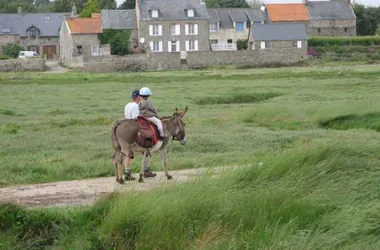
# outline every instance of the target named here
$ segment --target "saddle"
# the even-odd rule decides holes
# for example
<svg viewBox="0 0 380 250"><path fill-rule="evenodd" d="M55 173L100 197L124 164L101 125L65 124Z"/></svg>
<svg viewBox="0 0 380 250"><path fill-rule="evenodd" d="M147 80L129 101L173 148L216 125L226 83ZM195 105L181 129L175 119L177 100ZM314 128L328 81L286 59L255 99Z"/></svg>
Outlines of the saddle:
<svg viewBox="0 0 380 250"><path fill-rule="evenodd" d="M140 146L144 148L150 148L154 146L159 140L159 133L156 125L151 122L144 117L140 116L138 116L135 120L138 124L138 133L136 139L136 143Z"/></svg>

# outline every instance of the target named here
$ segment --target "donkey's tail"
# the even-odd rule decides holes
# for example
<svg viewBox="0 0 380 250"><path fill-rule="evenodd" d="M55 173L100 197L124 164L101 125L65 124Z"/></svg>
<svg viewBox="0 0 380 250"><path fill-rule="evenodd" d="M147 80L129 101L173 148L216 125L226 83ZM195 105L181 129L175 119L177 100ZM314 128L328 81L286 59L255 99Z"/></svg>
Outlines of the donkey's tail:
<svg viewBox="0 0 380 250"><path fill-rule="evenodd" d="M116 134L116 131L118 127L122 122L123 121L116 121L113 125L111 131L111 137L112 145L114 149L113 159L114 159L115 161L116 157L121 156L120 159L121 162L124 155L125 157L125 155L121 150L121 146Z"/></svg>

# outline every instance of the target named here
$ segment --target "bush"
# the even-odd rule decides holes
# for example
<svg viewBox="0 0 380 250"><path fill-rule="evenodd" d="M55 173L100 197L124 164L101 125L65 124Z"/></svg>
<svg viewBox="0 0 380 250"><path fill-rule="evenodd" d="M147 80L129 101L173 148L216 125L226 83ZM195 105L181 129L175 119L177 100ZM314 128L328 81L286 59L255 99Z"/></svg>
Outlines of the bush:
<svg viewBox="0 0 380 250"><path fill-rule="evenodd" d="M318 37L310 38L308 41L308 45L311 46L329 47L334 46L367 46L380 45L380 37L370 36L366 36L368 37Z"/></svg>
<svg viewBox="0 0 380 250"><path fill-rule="evenodd" d="M248 46L248 40L237 40L237 49L240 50L247 50Z"/></svg>
<svg viewBox="0 0 380 250"><path fill-rule="evenodd" d="M11 59L7 56L4 55L0 56L0 60L6 60Z"/></svg>
<svg viewBox="0 0 380 250"><path fill-rule="evenodd" d="M101 35L100 34L100 38L101 44L110 44L111 48L111 54L114 55L124 55L129 54L131 53L130 46L130 41L131 31L127 30L121 30L105 29Z"/></svg>
<svg viewBox="0 0 380 250"><path fill-rule="evenodd" d="M11 58L17 58L19 54L19 52L23 50L23 47L22 47L17 44L14 44L10 43L3 46L2 45L2 49L4 54L5 55Z"/></svg>

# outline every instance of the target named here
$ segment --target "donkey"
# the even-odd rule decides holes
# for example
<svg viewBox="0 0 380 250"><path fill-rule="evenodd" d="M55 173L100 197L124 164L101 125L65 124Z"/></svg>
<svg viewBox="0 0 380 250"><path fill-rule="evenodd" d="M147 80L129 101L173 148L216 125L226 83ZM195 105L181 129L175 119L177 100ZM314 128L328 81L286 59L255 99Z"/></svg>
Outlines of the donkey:
<svg viewBox="0 0 380 250"><path fill-rule="evenodd" d="M176 107L173 116L160 118L169 136L163 140L159 140L153 147L148 149L140 147L136 142L136 138L138 134L138 123L133 120L124 120L115 122L111 130L111 136L112 146L114 150L113 159L113 163L115 167L116 175L116 181L122 185L125 181L123 178L123 163L125 157L133 156L134 152L143 152L143 158L138 182L143 182L144 168L147 168L151 155L151 153L159 151L160 152L161 160L167 180L174 178L168 173L167 158L167 149L170 139L179 141L181 145L185 145L187 141L185 133L185 124L182 119L188 111L188 106L180 113Z"/></svg>

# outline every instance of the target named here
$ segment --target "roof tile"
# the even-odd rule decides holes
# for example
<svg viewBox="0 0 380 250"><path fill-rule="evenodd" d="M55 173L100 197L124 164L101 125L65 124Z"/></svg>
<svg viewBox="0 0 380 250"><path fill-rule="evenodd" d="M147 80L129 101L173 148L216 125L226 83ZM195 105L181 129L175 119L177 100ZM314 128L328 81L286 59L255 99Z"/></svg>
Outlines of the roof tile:
<svg viewBox="0 0 380 250"><path fill-rule="evenodd" d="M97 34L102 33L102 23L101 18L72 18L67 21L70 28L70 31L75 34Z"/></svg>
<svg viewBox="0 0 380 250"><path fill-rule="evenodd" d="M268 11L269 17L272 22L284 22L303 21L309 21L309 17L306 9L304 4L267 4L266 6Z"/></svg>

